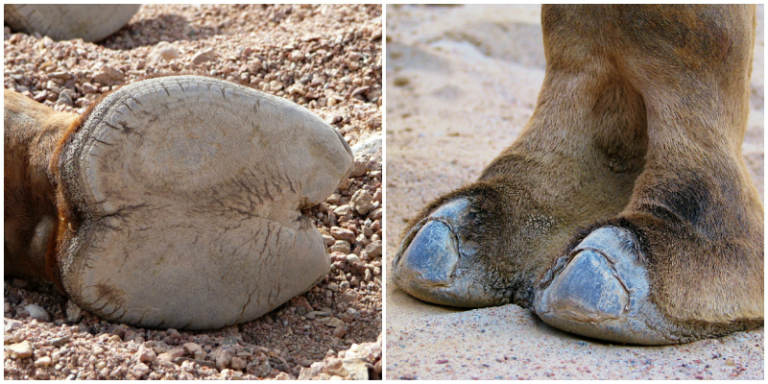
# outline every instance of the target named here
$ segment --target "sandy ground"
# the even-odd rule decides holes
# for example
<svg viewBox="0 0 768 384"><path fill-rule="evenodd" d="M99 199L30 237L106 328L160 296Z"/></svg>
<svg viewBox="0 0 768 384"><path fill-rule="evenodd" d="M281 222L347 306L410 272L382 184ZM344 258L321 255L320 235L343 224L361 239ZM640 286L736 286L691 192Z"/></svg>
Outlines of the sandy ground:
<svg viewBox="0 0 768 384"><path fill-rule="evenodd" d="M333 265L331 271L318 285L259 319L219 330L201 331L138 328L109 322L79 309L75 303L42 282L6 277L4 281L4 379L221 379L378 377L381 372L382 291L381 276L382 168L379 144L370 154L357 156L354 172L329 199L308 211L330 248ZM149 76L164 74L202 74L249 86L302 105L338 129L350 145L364 144L381 135L382 5L171 5L147 4L116 34L98 43L87 43L79 39L56 41L44 36L4 31L4 86L60 111L81 113L104 93Z"/></svg>
<svg viewBox="0 0 768 384"><path fill-rule="evenodd" d="M387 6L387 133L386 187L387 225L387 266L391 263L407 221L432 199L476 179L483 168L497 153L512 142L530 117L545 71L538 6L411 7ZM609 344L570 335L544 324L530 312L515 305L466 311L422 303L399 290L388 276L386 298L386 379L513 379L517 378L550 379L566 378L583 379L659 378L676 379L764 379L764 333L763 328L718 339L668 347L643 347ZM763 50L763 6L759 6L754 70L752 75L751 116L743 151L752 176L763 197Z"/></svg>

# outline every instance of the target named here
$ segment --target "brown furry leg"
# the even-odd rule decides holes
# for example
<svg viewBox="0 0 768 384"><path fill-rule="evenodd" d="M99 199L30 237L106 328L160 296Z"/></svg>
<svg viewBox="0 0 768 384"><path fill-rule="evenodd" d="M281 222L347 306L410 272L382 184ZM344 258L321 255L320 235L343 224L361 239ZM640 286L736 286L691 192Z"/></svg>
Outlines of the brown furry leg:
<svg viewBox="0 0 768 384"><path fill-rule="evenodd" d="M48 267L51 262L46 260L47 250L53 243L58 220L53 182L54 178L49 162L57 144L66 129L78 117L72 114L57 112L18 93L8 90L4 90L4 127L5 161L4 195L5 201L5 251L4 262L6 275L36 277L56 282L57 272Z"/></svg>
<svg viewBox="0 0 768 384"><path fill-rule="evenodd" d="M614 58L621 73L643 97L647 110L649 142L645 168L637 180L629 205L616 218L600 223L564 257L558 259L544 277L536 295L536 310L545 322L572 332L605 339L646 344L674 343L715 336L759 325L763 323L763 208L740 154L748 113L748 95L754 39L754 6L683 6L661 7L604 7L607 18L602 23L606 36L605 53ZM571 8L572 14L584 21L585 8Z"/></svg>
<svg viewBox="0 0 768 384"><path fill-rule="evenodd" d="M547 60L547 73L534 114L521 136L486 168L478 182L442 197L430 204L409 226L394 262L393 273L396 284L410 294L420 299L438 304L467 307L478 307L513 302L526 307L530 304L533 282L565 246L579 227L617 215L627 204L636 178L642 169L647 144L645 106L639 94L633 90L609 59L599 55L600 42L592 39L576 39L563 48L554 27L545 24L544 35Z"/></svg>

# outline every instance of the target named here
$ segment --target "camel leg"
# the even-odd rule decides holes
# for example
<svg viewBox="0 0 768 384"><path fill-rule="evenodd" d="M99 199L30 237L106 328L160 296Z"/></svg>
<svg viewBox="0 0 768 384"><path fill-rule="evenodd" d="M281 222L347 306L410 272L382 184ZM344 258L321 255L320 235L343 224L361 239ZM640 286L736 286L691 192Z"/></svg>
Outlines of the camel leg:
<svg viewBox="0 0 768 384"><path fill-rule="evenodd" d="M6 276L35 277L56 282L58 274L46 258L58 224L54 181L54 176L50 166L50 161L57 145L67 128L78 119L76 115L56 111L13 91L5 90L4 96L5 180L4 188L5 214L5 245L4 262Z"/></svg>
<svg viewBox="0 0 768 384"><path fill-rule="evenodd" d="M592 7L568 7L547 9L556 38L566 40L592 28L602 37L601 52L610 58L632 88L642 95L647 113L648 147L645 167L637 179L628 205L616 217L591 225L573 241L571 249L553 263L536 289L535 310L546 323L571 332L608 340L646 344L679 343L757 326L763 322L763 207L742 159L741 148L748 115L748 98L755 25L754 6L613 6L600 8L604 17L595 19Z"/></svg>
<svg viewBox="0 0 768 384"><path fill-rule="evenodd" d="M439 304L463 307L480 307L513 302L526 307L531 304L534 281L565 247L577 229L599 220L617 215L628 203L635 180L643 168L647 142L645 108L642 98L621 75L609 59L599 54L599 42L592 39L572 39L565 47L552 34L544 22L545 53L547 58L546 75L533 116L518 139L487 167L477 182L438 198L422 211L409 226L393 264L394 281L402 289L419 299Z"/></svg>

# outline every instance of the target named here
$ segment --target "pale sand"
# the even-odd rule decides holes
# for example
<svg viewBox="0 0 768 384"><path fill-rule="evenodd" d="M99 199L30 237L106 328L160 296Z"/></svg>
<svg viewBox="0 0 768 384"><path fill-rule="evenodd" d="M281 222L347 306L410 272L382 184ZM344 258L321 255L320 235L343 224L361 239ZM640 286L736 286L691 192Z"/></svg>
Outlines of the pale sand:
<svg viewBox="0 0 768 384"><path fill-rule="evenodd" d="M387 267L391 264L406 222L435 197L475 180L485 165L517 136L531 114L544 74L544 62L538 6L414 7L387 6L387 180L386 193L387 215ZM577 378L582 379L660 378L696 379L764 379L764 329L734 334L724 338L668 347L643 347L608 344L567 334L546 325L530 312L515 305L466 311L426 304L406 295L388 277L386 303L387 343L386 358L386 378L451 379ZM763 6L758 6L758 29L752 85L751 116L744 149L744 156L762 197L763 191Z"/></svg>

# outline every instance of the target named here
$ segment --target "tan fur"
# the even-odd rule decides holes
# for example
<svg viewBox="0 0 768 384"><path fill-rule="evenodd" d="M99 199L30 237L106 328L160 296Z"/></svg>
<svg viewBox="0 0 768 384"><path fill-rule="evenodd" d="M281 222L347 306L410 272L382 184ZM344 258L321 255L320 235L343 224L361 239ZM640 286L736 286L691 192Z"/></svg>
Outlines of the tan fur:
<svg viewBox="0 0 768 384"><path fill-rule="evenodd" d="M530 306L530 292L555 258L566 253L592 230L605 224L628 228L638 236L650 280L653 301L672 322L702 330L701 335L759 325L763 318L763 207L742 158L741 147L746 127L755 27L755 6L712 6L596 6L543 6L542 20L547 69L534 114L521 136L486 168L478 182L436 200L414 219L406 232L446 201L459 196L472 197L477 211L473 234L464 234L483 249L476 256L489 278L489 287L503 293L511 287L517 290L514 302Z"/></svg>
<svg viewBox="0 0 768 384"><path fill-rule="evenodd" d="M637 178L629 203L614 222L620 226L626 220L626 226L642 234L654 301L668 316L681 321L701 321L718 323L763 317L763 207L741 156L741 147L748 117L749 78L751 71L755 24L754 6L643 6L575 7L543 7L545 39L551 61L549 68L572 74L579 62L572 56L589 57L588 52L600 52L603 68L611 75L620 77L641 96L646 106L648 145L643 172ZM636 28L640 21L646 21L648 28ZM613 23L595 23L594 20L609 20Z"/></svg>
<svg viewBox="0 0 768 384"><path fill-rule="evenodd" d="M50 161L58 143L68 127L77 120L77 115L59 112L15 92L6 89L4 93L5 173L4 186L5 208L5 271L6 275L33 276L56 282L57 272L48 258L53 254L48 252L58 224L54 182L55 175L50 166ZM53 225L45 225L48 221Z"/></svg>

